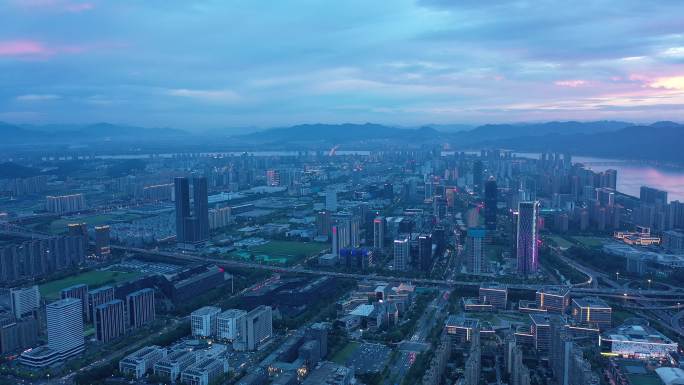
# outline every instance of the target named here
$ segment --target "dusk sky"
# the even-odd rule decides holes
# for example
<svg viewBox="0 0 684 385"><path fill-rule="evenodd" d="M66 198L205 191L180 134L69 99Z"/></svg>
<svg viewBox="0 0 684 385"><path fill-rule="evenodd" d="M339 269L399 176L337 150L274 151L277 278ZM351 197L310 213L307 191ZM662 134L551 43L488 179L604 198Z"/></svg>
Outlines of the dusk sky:
<svg viewBox="0 0 684 385"><path fill-rule="evenodd" d="M86 123L101 122L197 129L225 127L265 127L307 123L371 122L407 126L429 124L611 119L644 122L663 120L684 121L684 0L513 1L443 0L421 1L289 1L91 0L0 0L0 121L12 123Z"/></svg>

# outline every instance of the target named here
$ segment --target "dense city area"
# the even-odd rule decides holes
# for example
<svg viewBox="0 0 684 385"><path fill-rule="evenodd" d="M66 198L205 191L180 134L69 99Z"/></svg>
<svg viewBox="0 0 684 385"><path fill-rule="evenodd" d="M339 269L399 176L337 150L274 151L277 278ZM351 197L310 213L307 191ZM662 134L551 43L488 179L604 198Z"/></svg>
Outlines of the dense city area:
<svg viewBox="0 0 684 385"><path fill-rule="evenodd" d="M684 231L684 203L668 200L668 192L644 185L638 198L617 191L618 171L609 168L597 173L563 153L521 154L495 149L461 153L428 147L414 150L253 152L148 154L103 156L76 152L4 159L0 184L0 354L0 383L13 384L280 384L639 385L675 385L684 380L680 353L684 335Z"/></svg>

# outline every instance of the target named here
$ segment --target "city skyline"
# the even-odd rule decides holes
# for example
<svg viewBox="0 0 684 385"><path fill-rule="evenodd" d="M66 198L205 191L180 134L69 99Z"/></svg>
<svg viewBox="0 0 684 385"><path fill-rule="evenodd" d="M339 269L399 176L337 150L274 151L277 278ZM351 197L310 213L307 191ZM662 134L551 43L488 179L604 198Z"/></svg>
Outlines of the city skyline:
<svg viewBox="0 0 684 385"><path fill-rule="evenodd" d="M357 2L334 4L289 2L269 5L208 2L173 2L162 8L150 3L61 0L11 0L0 6L6 22L0 38L0 65L4 87L0 94L0 120L15 123L89 123L103 121L127 124L198 129L234 127L272 127L303 123L375 122L402 126L461 123L472 124L525 121L614 119L635 121L682 120L684 99L684 29L678 19L684 4L675 1L643 2L627 0L618 7L606 0L579 7L556 1L538 2L499 1L483 5L476 2L408 1L372 4Z"/></svg>

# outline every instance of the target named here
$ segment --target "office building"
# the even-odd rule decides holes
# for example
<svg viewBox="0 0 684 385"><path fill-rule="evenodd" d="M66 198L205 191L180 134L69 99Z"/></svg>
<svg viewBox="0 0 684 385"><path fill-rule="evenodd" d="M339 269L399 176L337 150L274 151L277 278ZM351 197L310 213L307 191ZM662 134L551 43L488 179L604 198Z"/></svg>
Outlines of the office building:
<svg viewBox="0 0 684 385"><path fill-rule="evenodd" d="M508 292L507 287L496 283L490 283L488 284L484 284L479 287L479 302L483 304L488 304L492 305L495 309L500 310L505 310L507 307L507 298Z"/></svg>
<svg viewBox="0 0 684 385"><path fill-rule="evenodd" d="M72 213L81 211L87 208L84 194L71 194L73 195L55 196L46 196L46 211L58 214Z"/></svg>
<svg viewBox="0 0 684 385"><path fill-rule="evenodd" d="M314 369L312 371L304 380L300 385L319 385L323 384L330 385L350 385L354 377L354 372L351 368L326 361Z"/></svg>
<svg viewBox="0 0 684 385"><path fill-rule="evenodd" d="M174 179L176 232L177 236L177 242L183 244L192 244L205 241L209 238L209 221L208 192L207 181L205 177L192 177L193 191L193 203L192 208L190 202L190 191L188 178L184 177L178 177Z"/></svg>
<svg viewBox="0 0 684 385"><path fill-rule="evenodd" d="M461 344L467 342L471 342L475 330L479 328L479 319L466 318L456 315L450 315L445 322L445 330L455 344Z"/></svg>
<svg viewBox="0 0 684 385"><path fill-rule="evenodd" d="M533 337L534 347L540 355L546 356L550 353L551 345L551 329L552 315L544 314L530 314L531 324L530 331Z"/></svg>
<svg viewBox="0 0 684 385"><path fill-rule="evenodd" d="M133 328L140 327L155 320L155 307L154 290L150 288L146 288L134 292L126 296L126 304L128 319L128 325Z"/></svg>
<svg viewBox="0 0 684 385"><path fill-rule="evenodd" d="M384 242L385 232L384 230L385 226L385 222L384 217L376 217L373 221L373 246L376 250L380 250L384 249Z"/></svg>
<svg viewBox="0 0 684 385"><path fill-rule="evenodd" d="M126 319L124 302L117 299L97 306L94 310L95 317L94 321L96 332L96 337L98 341L105 343L116 339L124 335L126 331Z"/></svg>
<svg viewBox="0 0 684 385"><path fill-rule="evenodd" d="M13 315L18 319L21 319L28 316L35 317L40 305L41 296L37 285L25 288L14 288L10 289L10 297Z"/></svg>
<svg viewBox="0 0 684 385"><path fill-rule="evenodd" d="M245 315L246 329L246 349L251 351L257 349L272 336L272 309L268 306L261 305L250 311Z"/></svg>
<svg viewBox="0 0 684 385"><path fill-rule="evenodd" d="M198 354L195 352L182 349L183 350L177 350L169 353L163 358L156 362L153 367L153 371L155 375L170 380L173 384L180 378L182 371L196 363Z"/></svg>
<svg viewBox="0 0 684 385"><path fill-rule="evenodd" d="M399 271L407 271L410 255L410 246L408 238L403 238L394 240L393 247L393 266L394 270Z"/></svg>
<svg viewBox="0 0 684 385"><path fill-rule="evenodd" d="M466 251L467 255L466 260L466 269L469 274L480 274L485 272L484 262L485 254L485 240L486 230L482 228L471 228L467 230L466 247Z"/></svg>
<svg viewBox="0 0 684 385"><path fill-rule="evenodd" d="M526 277L537 273L539 268L538 250L539 244L539 233L538 224L539 204L538 200L533 202L520 202L518 208L518 214L516 234L516 248L518 268L518 272L521 276Z"/></svg>
<svg viewBox="0 0 684 385"><path fill-rule="evenodd" d="M181 382L185 384L194 385L208 385L212 384L224 374L228 372L228 364L226 360L221 358L209 358L201 360L190 366L181 373Z"/></svg>
<svg viewBox="0 0 684 385"><path fill-rule="evenodd" d="M422 271L428 272L432 266L433 256L433 247L432 238L430 234L422 234L418 236L418 268Z"/></svg>
<svg viewBox="0 0 684 385"><path fill-rule="evenodd" d="M331 233L331 212L327 210L321 210L316 213L316 236L321 237L328 239Z"/></svg>
<svg viewBox="0 0 684 385"><path fill-rule="evenodd" d="M554 313L565 313L570 304L570 296L568 287L556 286L545 286L536 291L536 304L538 309Z"/></svg>
<svg viewBox="0 0 684 385"><path fill-rule="evenodd" d="M192 312L190 318L192 335L196 337L208 338L217 335L217 317L222 312L220 308L212 306L206 306Z"/></svg>
<svg viewBox="0 0 684 385"><path fill-rule="evenodd" d="M87 312L88 317L87 321L95 320L94 310L97 306L114 300L114 288L110 286L105 286L92 290L88 291L88 303L87 307L88 313Z"/></svg>
<svg viewBox="0 0 684 385"><path fill-rule="evenodd" d="M572 300L572 316L575 321L581 324L589 326L593 326L601 328L610 327L612 323L612 308L603 300L597 297L584 297L586 298L576 299L578 298Z"/></svg>
<svg viewBox="0 0 684 385"><path fill-rule="evenodd" d="M209 216L209 229L214 230L226 227L232 223L231 207L229 206L218 208L210 209L208 214Z"/></svg>
<svg viewBox="0 0 684 385"><path fill-rule="evenodd" d="M483 174L483 164L481 160L476 160L473 164L472 170L473 184L473 191L479 194L482 190Z"/></svg>
<svg viewBox="0 0 684 385"><path fill-rule="evenodd" d="M247 312L243 310L229 309L218 315L217 320L217 339L228 341L235 343L246 343L246 318ZM244 346L242 349L235 349L238 350L245 350Z"/></svg>
<svg viewBox="0 0 684 385"><path fill-rule="evenodd" d="M110 228L107 224L102 226L97 226L94 228L95 232L95 240L96 254L101 257L107 256L111 254L110 239Z"/></svg>
<svg viewBox="0 0 684 385"><path fill-rule="evenodd" d="M62 289L60 292L60 299L71 298L76 298L82 301L81 303L83 318L85 322L89 319L88 315L89 311L88 304L88 286L84 284L78 284Z"/></svg>
<svg viewBox="0 0 684 385"><path fill-rule="evenodd" d="M129 355L119 361L119 370L123 375L132 377L136 379L140 379L153 368L154 364L166 357L167 353L166 349L154 345L152 346L144 347Z"/></svg>
<svg viewBox="0 0 684 385"><path fill-rule="evenodd" d="M498 192L498 188L496 180L491 176L485 183L485 197L484 201L485 207L485 229L491 232L496 231L497 225L497 214Z"/></svg>
<svg viewBox="0 0 684 385"><path fill-rule="evenodd" d="M51 303L46 306L47 345L24 351L19 358L19 362L25 365L37 368L43 368L65 360L81 353L85 349L84 336L84 326L82 312L82 308L80 299L72 298L66 298Z"/></svg>

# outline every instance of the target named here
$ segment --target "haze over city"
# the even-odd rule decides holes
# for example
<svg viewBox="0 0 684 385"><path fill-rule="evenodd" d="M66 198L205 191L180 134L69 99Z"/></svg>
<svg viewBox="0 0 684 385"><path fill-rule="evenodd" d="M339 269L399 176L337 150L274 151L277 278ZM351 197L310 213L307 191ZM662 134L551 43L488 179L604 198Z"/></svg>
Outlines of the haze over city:
<svg viewBox="0 0 684 385"><path fill-rule="evenodd" d="M428 0L397 1L0 0L0 385L684 385L684 1Z"/></svg>

